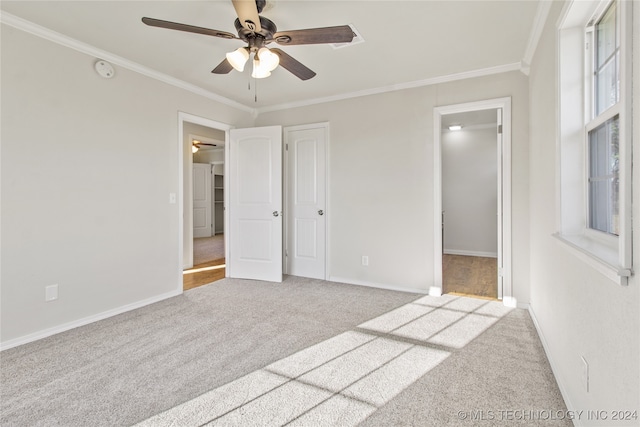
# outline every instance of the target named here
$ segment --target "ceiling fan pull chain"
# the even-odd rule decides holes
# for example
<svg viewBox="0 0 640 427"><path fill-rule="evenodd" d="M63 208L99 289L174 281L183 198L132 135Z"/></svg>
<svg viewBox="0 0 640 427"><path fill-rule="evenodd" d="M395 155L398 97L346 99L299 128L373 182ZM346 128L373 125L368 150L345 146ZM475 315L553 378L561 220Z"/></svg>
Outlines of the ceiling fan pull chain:
<svg viewBox="0 0 640 427"><path fill-rule="evenodd" d="M257 79L255 79L256 81L254 83L254 102L257 103Z"/></svg>

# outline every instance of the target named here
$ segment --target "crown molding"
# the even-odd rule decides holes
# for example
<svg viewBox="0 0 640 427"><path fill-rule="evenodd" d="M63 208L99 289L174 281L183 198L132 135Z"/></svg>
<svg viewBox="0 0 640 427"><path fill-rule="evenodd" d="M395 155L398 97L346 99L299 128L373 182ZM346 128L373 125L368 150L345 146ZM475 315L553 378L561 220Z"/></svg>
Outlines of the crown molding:
<svg viewBox="0 0 640 427"><path fill-rule="evenodd" d="M531 63L544 28L551 6L553 2L541 0L538 5L529 37L522 63L523 63L521 71L528 76Z"/></svg>
<svg viewBox="0 0 640 427"><path fill-rule="evenodd" d="M358 91L326 97L312 99L258 108L256 113L261 114L275 111L302 107L331 102L390 92L445 83L472 78L480 77L514 71L518 71L522 69L522 62L508 64L441 76L427 79Z"/></svg>
<svg viewBox="0 0 640 427"><path fill-rule="evenodd" d="M195 85L160 72L135 62L111 53L44 27L6 12L0 12L0 22L25 32L88 55L105 60L119 66L162 82L242 111L248 112L255 115L255 109L222 96Z"/></svg>
<svg viewBox="0 0 640 427"><path fill-rule="evenodd" d="M368 89L330 96L268 106L258 108L254 108L222 96L198 86L173 77L75 39L6 12L0 11L0 22L33 35L91 56L102 59L135 72L220 103L251 114L254 119L263 113L308 106L409 89L480 77L514 71L520 71L528 75L529 64L536 48L549 11L551 2L545 1L540 1L523 61L480 69L446 75L415 81Z"/></svg>

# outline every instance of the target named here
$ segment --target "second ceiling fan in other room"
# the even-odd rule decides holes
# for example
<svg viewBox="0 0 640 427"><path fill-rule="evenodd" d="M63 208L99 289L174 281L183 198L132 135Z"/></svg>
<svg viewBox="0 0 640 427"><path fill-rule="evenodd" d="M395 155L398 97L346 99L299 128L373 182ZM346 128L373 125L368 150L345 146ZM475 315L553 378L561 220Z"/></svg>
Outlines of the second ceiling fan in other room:
<svg viewBox="0 0 640 427"><path fill-rule="evenodd" d="M314 77L316 73L280 49L276 48L268 48L269 44L274 42L281 46L294 45L338 43L350 43L355 35L349 25L285 31L278 31L276 26L271 20L259 15L262 11L266 4L266 0L232 0L238 18L234 22L238 35L222 31L168 21L145 17L141 19L146 25L194 33L228 39L245 41L247 45L227 54L225 59L211 71L216 74L227 74L233 69L243 72L245 64L253 54L253 68L252 77L257 78L268 77L273 69L280 65L303 81Z"/></svg>

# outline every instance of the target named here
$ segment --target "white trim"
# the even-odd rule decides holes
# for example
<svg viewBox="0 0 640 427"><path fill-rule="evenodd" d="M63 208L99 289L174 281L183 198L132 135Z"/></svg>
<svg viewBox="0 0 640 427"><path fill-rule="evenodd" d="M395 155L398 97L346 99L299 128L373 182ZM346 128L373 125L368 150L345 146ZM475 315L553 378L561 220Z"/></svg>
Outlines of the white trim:
<svg viewBox="0 0 640 427"><path fill-rule="evenodd" d="M563 244L566 249L579 259L603 275L610 280L621 285L626 285L628 275L623 268L619 268L615 266L618 256L617 251L613 250L607 251L607 245L594 244L592 239L578 235L569 236L554 232L553 237Z"/></svg>
<svg viewBox="0 0 640 427"><path fill-rule="evenodd" d="M432 85L497 74L508 72L521 70L522 64L518 62L513 63L464 72L452 74L416 81L369 89L341 94L320 98L311 99L258 108L257 114L320 104L384 93Z"/></svg>
<svg viewBox="0 0 640 427"><path fill-rule="evenodd" d="M181 293L183 288L182 275L182 270L193 267L193 246L186 248L184 246L185 237L184 232L185 215L192 216L193 214L191 206L192 202L192 184L185 194L184 187L185 186L184 179L185 169L190 177L192 173L193 161L193 156L191 155L184 157L185 145L190 142L185 143L183 138L184 130L184 122L187 122L223 131L225 132L225 159L228 161L229 132L233 127L227 124L187 113L178 111L178 133L177 137L178 159L178 210L179 222L178 226L179 234L179 248L178 255L180 270L180 280L177 286ZM228 185L225 184L224 195L225 216L224 223L225 255L227 266L229 259L227 252L228 248L228 232L227 228L228 220L227 216L228 212L226 208L228 197L227 191ZM193 242L193 229L191 226L186 232L188 241ZM225 176L228 176L227 171L227 163L225 160ZM183 259L186 251L187 259L186 264ZM189 146L189 154L191 150Z"/></svg>
<svg viewBox="0 0 640 427"><path fill-rule="evenodd" d="M350 279L330 276L328 280L330 282L347 284L374 288L390 290L402 292L414 293L423 294L429 294L429 290L407 287L399 287L394 285L363 281L355 279Z"/></svg>
<svg viewBox="0 0 640 427"><path fill-rule="evenodd" d="M512 143L511 128L511 97L500 98L454 105L435 107L433 115L434 125L434 171L433 175L434 195L434 221L433 226L434 238L434 278L433 287L442 288L442 225L441 221L442 205L442 199L441 128L442 116L449 114L490 109L502 109L503 114L502 151L502 192L503 196L502 211L502 228L503 244L502 248L503 284L503 298L513 297L512 280L512 216L511 181L512 177L511 168L511 147Z"/></svg>
<svg viewBox="0 0 640 427"><path fill-rule="evenodd" d="M524 74L529 75L529 68L544 28L552 3L551 1L539 1L534 20L523 59L523 65L522 70Z"/></svg>
<svg viewBox="0 0 640 427"><path fill-rule="evenodd" d="M192 84L160 72L135 62L101 49L41 26L3 11L0 14L0 22L41 38L91 56L102 59L114 64L146 76L204 97L239 110L255 114L255 109L242 104Z"/></svg>
<svg viewBox="0 0 640 427"><path fill-rule="evenodd" d="M572 403L570 399L570 394L561 374L562 374L562 370L554 358L551 350L536 316L532 306L528 304L528 307L522 307L527 309L533 322L535 328L537 332L546 355L562 396L565 402L568 412L577 412L577 408ZM580 418L578 417L572 420L575 426L582 426L583 424Z"/></svg>
<svg viewBox="0 0 640 427"><path fill-rule="evenodd" d="M474 251L463 250L448 249L444 249L443 252L445 254L454 255L471 256L476 257L480 257L497 258L498 255L497 252Z"/></svg>
<svg viewBox="0 0 640 427"><path fill-rule="evenodd" d="M180 295L182 290L178 291L174 290L157 296L109 310L90 316L30 334L14 339L0 343L0 351L2 351L45 338L50 336L83 326L143 307L160 301Z"/></svg>

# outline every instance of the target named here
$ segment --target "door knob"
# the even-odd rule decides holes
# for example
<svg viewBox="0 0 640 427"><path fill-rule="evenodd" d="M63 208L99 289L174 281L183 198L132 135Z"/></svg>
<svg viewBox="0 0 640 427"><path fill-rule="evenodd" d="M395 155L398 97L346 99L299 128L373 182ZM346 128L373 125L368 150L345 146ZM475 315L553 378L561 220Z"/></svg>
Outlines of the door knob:
<svg viewBox="0 0 640 427"><path fill-rule="evenodd" d="M274 217L278 217L279 215L278 211L273 211L273 213L272 213Z"/></svg>
<svg viewBox="0 0 640 427"><path fill-rule="evenodd" d="M321 216L324 215L324 211L322 210L318 210L318 214Z"/></svg>

